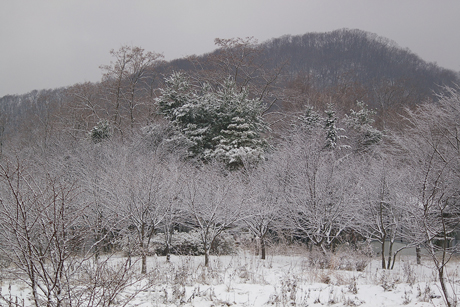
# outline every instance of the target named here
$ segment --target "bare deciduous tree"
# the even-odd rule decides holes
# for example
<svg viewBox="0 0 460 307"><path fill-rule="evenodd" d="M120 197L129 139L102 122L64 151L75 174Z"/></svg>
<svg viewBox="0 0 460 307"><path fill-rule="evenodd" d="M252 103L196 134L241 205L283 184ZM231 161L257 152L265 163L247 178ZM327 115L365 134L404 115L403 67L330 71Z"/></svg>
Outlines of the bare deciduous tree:
<svg viewBox="0 0 460 307"><path fill-rule="evenodd" d="M168 189L168 175L166 169L162 166L162 162L152 158L130 155L124 157L125 159L123 166L118 175L121 183L116 188L120 194L120 201L119 206L116 210L123 216L128 217L129 224L128 227L135 230L138 249L142 259L141 273L147 273L147 265L146 261L150 242L158 227L165 217L166 213L164 194L166 189Z"/></svg>
<svg viewBox="0 0 460 307"><path fill-rule="evenodd" d="M347 155L341 155L347 151L343 148L343 153L325 148L322 135L325 132L321 129L315 129L306 141L303 137L293 137L285 151L288 161L287 167L290 174L286 192L287 210L284 215L294 231L299 235L318 247L325 253L351 225L354 219L354 202L357 179L350 166Z"/></svg>
<svg viewBox="0 0 460 307"><path fill-rule="evenodd" d="M200 168L190 168L184 171L182 186L183 186L180 197L188 220L186 225L195 229L199 232L205 255L205 266L209 266L209 258L211 249L215 241L220 234L234 225L237 221L241 219L241 207L244 201L238 177L235 173L230 173L222 174L223 170L214 168L214 165L205 165Z"/></svg>
<svg viewBox="0 0 460 307"><path fill-rule="evenodd" d="M111 50L110 53L115 60L109 65L103 65L100 67L104 72L102 84L107 88L109 94L107 98L109 102L113 105L113 110L111 113L113 126L121 130L122 123L122 119L125 115L123 111L127 110L128 123L133 129L135 122L135 111L150 94L149 84L144 83L153 77L147 73L163 58L163 55L155 52L145 52L145 50L139 47L132 47L124 45L118 50Z"/></svg>
<svg viewBox="0 0 460 307"><path fill-rule="evenodd" d="M254 236L259 240L260 244L261 259L266 259L266 240L270 230L275 230L280 220L281 208L284 203L284 181L279 176L277 169L278 166L277 161L271 161L261 165L255 170L248 175L249 179L245 186L246 187L245 194L249 196L243 220L245 224ZM256 246L257 254L259 253L259 246Z"/></svg>
<svg viewBox="0 0 460 307"><path fill-rule="evenodd" d="M12 162L4 160L0 167L0 187L1 191L0 212L0 251L2 259L7 259L16 266L12 272L29 287L32 303L36 306L109 306L117 302L126 303L132 300L139 292L136 290L128 295L123 294L129 286L138 285L140 279L135 277L132 270L122 261L118 263L112 259L112 253L105 254L102 260L94 261L92 245L96 245L100 242L91 240L93 231L86 217L91 214L90 203L86 202L85 190L80 188L76 180L71 181L58 169L48 173L46 165L33 164L17 159ZM4 297L0 297L9 303L13 303Z"/></svg>
<svg viewBox="0 0 460 307"><path fill-rule="evenodd" d="M68 267L74 265L72 253L81 248L84 237L81 230L83 225L82 220L73 216L80 217L87 208L85 204L74 204L76 189L59 181L45 173L35 176L27 170L21 161L17 161L15 164L9 163L0 166L0 176L2 188L1 212L2 256L6 257L18 267L27 278L18 275L31 289L33 300L36 306L41 306L41 300L56 306L62 305L68 294L70 285L66 281L74 271Z"/></svg>
<svg viewBox="0 0 460 307"><path fill-rule="evenodd" d="M408 111L407 119L410 126L403 135L398 138L399 144L406 154L404 158L410 167L411 173L411 179L408 183L408 187L412 195L410 202L412 223L416 229L415 233L422 234L424 245L435 264L446 304L452 306L456 305L454 294L448 287L446 271L446 265L458 247L451 244L453 234L460 222L460 108L460 95L457 88L444 88L445 94L440 95L439 100L436 104L423 104L414 112Z"/></svg>
<svg viewBox="0 0 460 307"><path fill-rule="evenodd" d="M286 61L282 61L279 65L273 68L269 68L264 58L264 47L257 44L257 40L251 36L244 38L232 38L228 39L216 38L214 42L218 49L207 57L205 63L201 58L195 57L189 57L189 59L195 67L197 72L197 78L212 85L222 84L229 78L235 81L237 87L240 92L245 89L252 94L250 98L259 99L265 106L265 111L268 111L281 95L281 91L278 91L277 86L281 73L286 65Z"/></svg>
<svg viewBox="0 0 460 307"><path fill-rule="evenodd" d="M357 192L360 206L360 210L357 211L357 217L356 222L353 227L365 238L379 242L381 247L381 257L382 269L393 269L396 256L402 249L415 246L416 242L412 240L408 240L401 248L394 250L394 244L397 239L407 239L404 224L407 220L407 194L404 187L405 177L407 170L398 165L387 156L382 157L378 156L364 157L359 163L361 167L357 167L355 171L360 172L360 181ZM386 247L388 247L388 251L386 256ZM385 256L389 257L386 262Z"/></svg>

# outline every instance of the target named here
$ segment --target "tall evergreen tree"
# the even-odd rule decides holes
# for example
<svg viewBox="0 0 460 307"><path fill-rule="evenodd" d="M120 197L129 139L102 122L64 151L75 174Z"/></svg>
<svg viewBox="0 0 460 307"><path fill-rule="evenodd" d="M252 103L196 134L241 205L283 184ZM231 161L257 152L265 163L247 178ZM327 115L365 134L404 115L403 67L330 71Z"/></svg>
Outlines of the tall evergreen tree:
<svg viewBox="0 0 460 307"><path fill-rule="evenodd" d="M368 109L367 105L363 102L357 101L357 107L360 109L357 111L351 109L349 115L346 115L345 122L347 126L356 132L356 143L354 146L356 150L365 150L372 146L377 144L381 141L383 137L383 133L379 130L373 127L372 125L374 122L373 116L377 113L374 110Z"/></svg>
<svg viewBox="0 0 460 307"><path fill-rule="evenodd" d="M333 105L329 104L328 103L328 107L326 111L325 109L326 117L324 120L324 128L326 132L326 141L325 148L331 149L335 149L338 145L339 138L340 139L344 137L345 136L339 135L339 131L344 131L344 129L342 128L338 128L337 125L337 121L338 121L335 110L333 109Z"/></svg>

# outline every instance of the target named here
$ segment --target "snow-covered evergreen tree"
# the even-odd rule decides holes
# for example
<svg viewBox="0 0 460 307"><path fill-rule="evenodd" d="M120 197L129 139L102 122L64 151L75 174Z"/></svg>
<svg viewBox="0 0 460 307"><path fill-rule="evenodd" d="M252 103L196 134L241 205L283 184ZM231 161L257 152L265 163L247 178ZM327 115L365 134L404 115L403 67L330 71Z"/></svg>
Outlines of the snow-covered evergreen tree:
<svg viewBox="0 0 460 307"><path fill-rule="evenodd" d="M231 168L237 168L247 162L253 163L263 159L263 153L267 143L261 136L261 132L267 127L261 116L262 108L260 100L256 99L250 99L247 90L238 90L233 79L229 78L222 84L215 89L206 83L198 87L192 87L187 76L181 73L175 73L166 80L166 86L158 100L161 112L190 142L189 155L206 160L217 159L224 162Z"/></svg>
<svg viewBox="0 0 460 307"><path fill-rule="evenodd" d="M344 129L340 128L338 128L336 124L337 124L338 119L337 119L335 111L334 112L333 107L330 103L326 111L325 109L326 117L324 120L324 127L326 131L326 143L325 147L329 149L335 149L338 145L338 141L340 138L344 138L346 136L339 135L339 131L344 131Z"/></svg>
<svg viewBox="0 0 460 307"><path fill-rule="evenodd" d="M299 128L308 132L315 128L317 128L320 124L322 120L322 119L318 113L316 112L312 106L307 106L305 110L304 114L300 115L297 119L298 124L296 125L298 129Z"/></svg>
<svg viewBox="0 0 460 307"><path fill-rule="evenodd" d="M348 127L352 129L358 133L358 138L356 146L358 150L363 150L367 148L372 145L378 144L383 138L383 133L379 130L373 127L372 125L374 121L373 117L376 112L372 110L368 109L367 105L363 102L358 101L357 104L359 111L356 111L352 109L350 111L350 115L346 115L345 123Z"/></svg>
<svg viewBox="0 0 460 307"><path fill-rule="evenodd" d="M95 143L99 143L106 139L110 138L111 134L111 130L109 122L107 120L103 120L98 122L96 126L92 128L90 132L90 136L93 142Z"/></svg>

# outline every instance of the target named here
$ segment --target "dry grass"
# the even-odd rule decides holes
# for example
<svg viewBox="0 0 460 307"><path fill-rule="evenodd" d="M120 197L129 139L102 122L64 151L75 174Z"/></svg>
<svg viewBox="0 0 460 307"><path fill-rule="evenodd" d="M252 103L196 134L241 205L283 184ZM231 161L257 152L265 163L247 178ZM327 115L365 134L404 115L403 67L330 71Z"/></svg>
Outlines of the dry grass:
<svg viewBox="0 0 460 307"><path fill-rule="evenodd" d="M251 306L256 305L257 296L248 290L255 287L268 294L264 303L276 306L303 306L312 304L358 306L365 304L361 296L367 292L361 289L372 286L392 295L399 293L399 304L431 303L440 301L439 291L436 286L437 279L427 260L425 265L415 265L415 257L399 258L395 270L381 270L378 259L367 257L361 252L354 253L349 249L340 249L335 253L325 255L318 251L295 247L293 251L280 255L269 255L266 260L258 259L251 250L244 250L234 256L211 256L210 267L203 267L203 257L185 256L173 256L170 263L166 262L164 257L149 257L148 262L149 273L145 276L146 284L150 284L143 295L142 306L143 302L148 302L148 306L176 306L180 305L191 306L203 301L211 302L216 306ZM460 260L456 258L449 266L449 278L454 288L459 282ZM3 296L7 293L7 283L4 278L3 287ZM26 290L21 282L15 281L17 285L22 285L22 291ZM364 268L360 267L363 262L367 264Z"/></svg>

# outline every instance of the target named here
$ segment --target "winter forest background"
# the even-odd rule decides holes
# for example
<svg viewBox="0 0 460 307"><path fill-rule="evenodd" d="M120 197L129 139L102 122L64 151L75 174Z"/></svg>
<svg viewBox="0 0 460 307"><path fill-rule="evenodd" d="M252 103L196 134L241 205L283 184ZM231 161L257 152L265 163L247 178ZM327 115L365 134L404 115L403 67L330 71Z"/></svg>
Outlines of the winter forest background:
<svg viewBox="0 0 460 307"><path fill-rule="evenodd" d="M302 247L312 255L314 266L332 268L334 255L344 249L356 259L349 264L349 270L363 270L367 259L374 257L368 242L378 242L381 268L391 270L399 253L406 248L415 248L417 263L424 257L433 264L444 301L449 306L456 305L456 295L446 273L447 264L455 254L460 210L460 109L459 74L423 60L389 40L360 30L338 30L327 33L308 33L302 36L286 36L261 43L252 38L215 39L217 50L208 54L165 62L160 54L132 46L110 51L113 61L101 66L102 80L98 83L83 83L53 90L35 90L23 95L7 96L0 99L0 259L3 278L19 279L27 286L30 303L39 306L105 306L128 303L151 283L147 257L179 255L203 255L203 267L211 266L210 255L229 255L250 249L263 259L277 246L295 249ZM1 293L2 303L22 305L16 298ZM140 284L135 292L126 296L125 290Z"/></svg>

